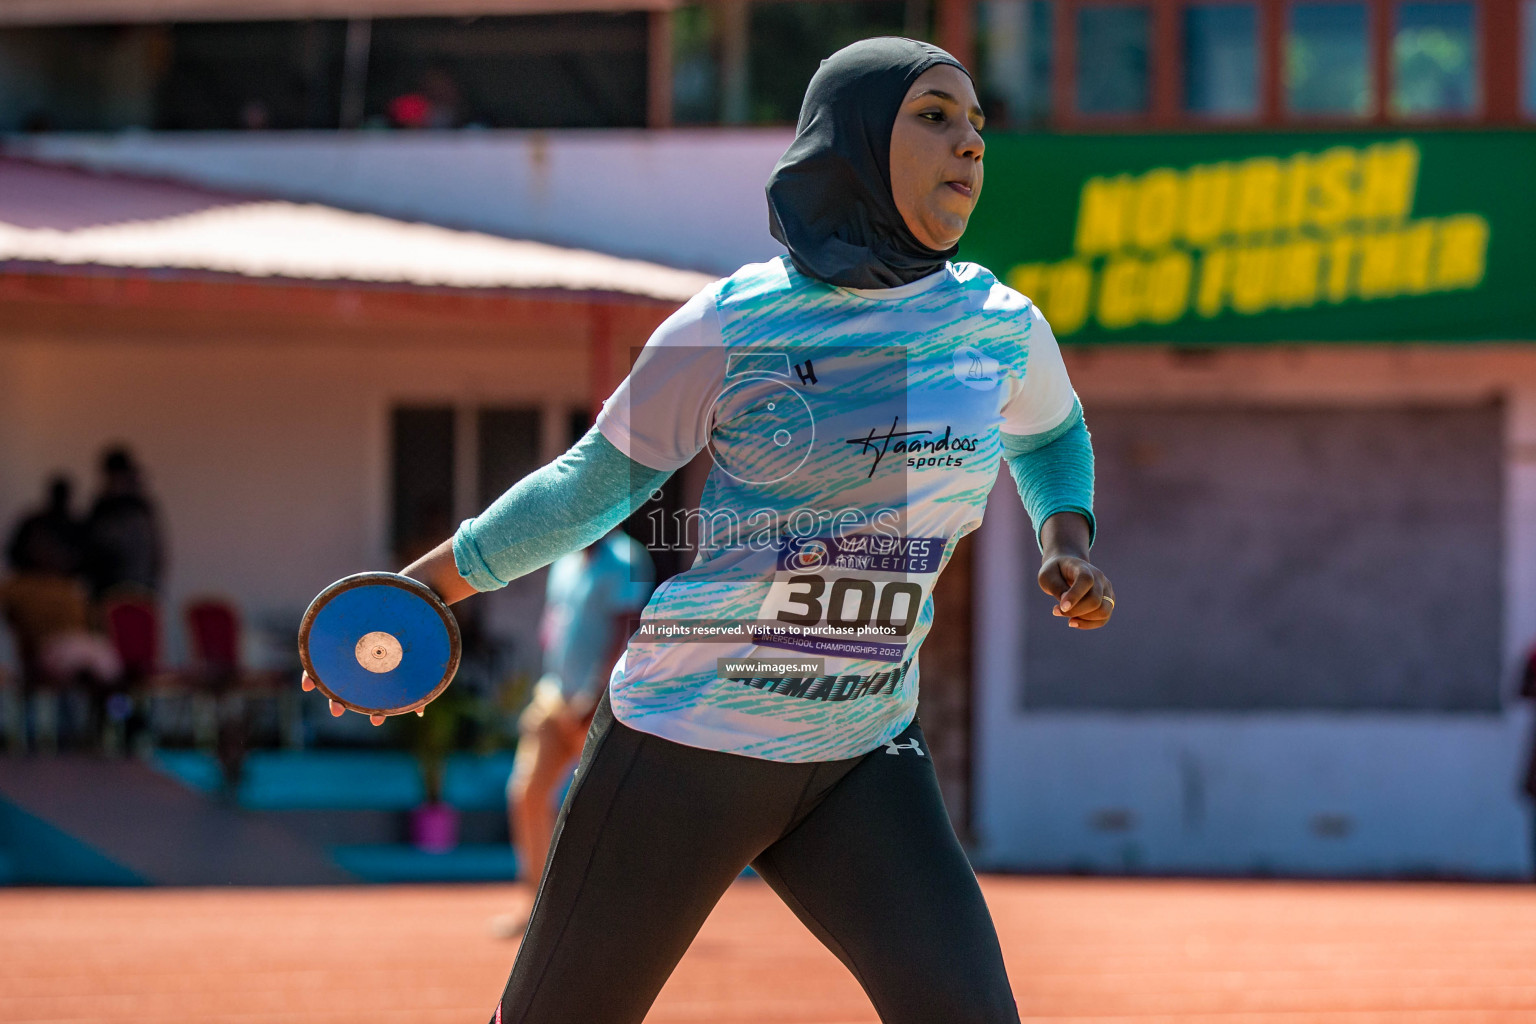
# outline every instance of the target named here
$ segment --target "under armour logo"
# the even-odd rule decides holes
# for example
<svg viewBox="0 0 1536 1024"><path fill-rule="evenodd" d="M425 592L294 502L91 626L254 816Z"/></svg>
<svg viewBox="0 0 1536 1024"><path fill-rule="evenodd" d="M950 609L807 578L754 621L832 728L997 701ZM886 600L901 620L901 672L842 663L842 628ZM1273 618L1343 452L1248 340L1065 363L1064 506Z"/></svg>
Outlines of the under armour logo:
<svg viewBox="0 0 1536 1024"><path fill-rule="evenodd" d="M910 750L916 753L920 757L924 755L919 742L916 738L912 738L908 743L904 744L896 743L894 740L885 742L886 753L892 755L898 755L904 750Z"/></svg>

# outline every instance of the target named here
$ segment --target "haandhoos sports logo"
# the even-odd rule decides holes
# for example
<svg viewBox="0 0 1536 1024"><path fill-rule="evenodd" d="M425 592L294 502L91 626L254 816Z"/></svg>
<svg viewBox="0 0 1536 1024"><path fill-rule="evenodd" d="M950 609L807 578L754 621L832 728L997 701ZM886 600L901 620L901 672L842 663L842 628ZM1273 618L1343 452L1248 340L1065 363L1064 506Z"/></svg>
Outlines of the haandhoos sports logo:
<svg viewBox="0 0 1536 1024"><path fill-rule="evenodd" d="M974 436L954 435L950 426L946 425L942 435L934 437L935 431L927 429L898 431L899 417L894 417L891 426L884 434L878 434L873 427L866 436L846 439L845 443L860 446L860 454L873 456L868 475L873 478L875 470L887 454L906 454L906 468L921 469L937 467L959 467L963 465L963 456L976 450L980 440Z"/></svg>

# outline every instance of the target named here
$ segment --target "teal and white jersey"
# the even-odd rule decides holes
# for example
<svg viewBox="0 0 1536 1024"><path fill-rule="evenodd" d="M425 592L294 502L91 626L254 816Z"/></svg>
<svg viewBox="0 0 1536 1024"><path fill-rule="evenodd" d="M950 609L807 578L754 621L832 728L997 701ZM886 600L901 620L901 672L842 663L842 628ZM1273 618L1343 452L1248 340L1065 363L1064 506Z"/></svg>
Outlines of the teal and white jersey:
<svg viewBox="0 0 1536 1024"><path fill-rule="evenodd" d="M899 288L868 291L834 287L806 277L784 257L747 267L702 291L656 330L631 373L598 415L597 428L620 450L642 466L675 471L707 447L712 463L697 513L682 524L653 519L650 545L682 543L681 526L691 527L699 552L692 566L657 589L643 613L642 629L610 677L612 710L629 727L692 746L781 761L808 762L859 756L898 736L914 717L918 690L918 650L932 623L932 587L961 537L979 525L1002 458L999 432L1028 436L1054 429L1072 415L1075 397L1052 332L1035 305L977 265L960 263ZM747 663L801 659L814 670L752 673L722 660ZM727 640L694 641L699 622L740 625Z"/></svg>

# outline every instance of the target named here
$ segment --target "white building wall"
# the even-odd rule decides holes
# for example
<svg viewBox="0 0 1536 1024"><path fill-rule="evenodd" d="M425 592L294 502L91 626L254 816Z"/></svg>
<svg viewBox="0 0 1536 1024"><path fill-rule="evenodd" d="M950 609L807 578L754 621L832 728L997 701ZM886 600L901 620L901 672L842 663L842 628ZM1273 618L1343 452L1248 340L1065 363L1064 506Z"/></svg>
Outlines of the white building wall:
<svg viewBox="0 0 1536 1024"><path fill-rule="evenodd" d="M6 154L172 178L220 188L322 202L336 206L584 248L723 274L784 251L769 235L763 190L771 169L793 136L787 129L762 129L391 132L129 133L113 135L46 135L13 137L2 144Z"/></svg>
<svg viewBox="0 0 1536 1024"><path fill-rule="evenodd" d="M1503 580L1466 580L1462 585L1502 587L1505 712L1498 715L1353 713L1157 714L1026 712L1019 707L1025 660L1022 623L1039 557L1007 478L995 491L978 542L976 825L979 865L1025 869L1251 873L1518 875L1531 869L1528 809L1517 792L1530 735L1528 709L1513 697L1525 653L1536 638L1536 355L1518 348L1470 347L1230 349L1187 360L1157 349L1072 352L1068 360L1091 425L1094 409L1115 405L1386 406L1503 398L1507 409L1505 571ZM1347 820L1345 835L1318 834L1318 820Z"/></svg>

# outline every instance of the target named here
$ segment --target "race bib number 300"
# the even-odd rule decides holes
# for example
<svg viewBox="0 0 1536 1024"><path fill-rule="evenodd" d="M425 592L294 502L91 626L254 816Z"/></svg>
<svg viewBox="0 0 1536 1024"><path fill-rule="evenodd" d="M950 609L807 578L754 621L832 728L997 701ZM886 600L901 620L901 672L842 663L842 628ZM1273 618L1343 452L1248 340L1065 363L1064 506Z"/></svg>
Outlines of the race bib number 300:
<svg viewBox="0 0 1536 1024"><path fill-rule="evenodd" d="M904 660L908 638L937 577L945 542L941 537L893 537L866 533L840 537L792 538L779 551L771 589L760 610L757 645L843 658L898 662Z"/></svg>

